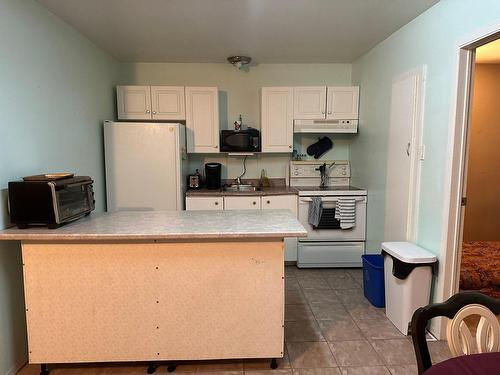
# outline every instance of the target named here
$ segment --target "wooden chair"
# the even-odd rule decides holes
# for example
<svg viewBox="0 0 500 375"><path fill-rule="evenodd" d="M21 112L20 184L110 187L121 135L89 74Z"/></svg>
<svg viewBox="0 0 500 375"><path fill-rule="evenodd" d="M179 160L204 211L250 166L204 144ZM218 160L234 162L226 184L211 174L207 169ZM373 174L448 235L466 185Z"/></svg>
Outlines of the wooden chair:
<svg viewBox="0 0 500 375"><path fill-rule="evenodd" d="M451 319L448 323L446 334L451 353L455 356L479 353L500 351L500 325L496 315L500 315L500 299L495 299L477 292L460 292L442 303L433 304L420 308L414 312L411 323L411 333L417 361L418 373L422 374L433 365L432 364L425 336L427 324L433 318L441 316ZM464 319L473 315L478 315L480 319L474 336Z"/></svg>

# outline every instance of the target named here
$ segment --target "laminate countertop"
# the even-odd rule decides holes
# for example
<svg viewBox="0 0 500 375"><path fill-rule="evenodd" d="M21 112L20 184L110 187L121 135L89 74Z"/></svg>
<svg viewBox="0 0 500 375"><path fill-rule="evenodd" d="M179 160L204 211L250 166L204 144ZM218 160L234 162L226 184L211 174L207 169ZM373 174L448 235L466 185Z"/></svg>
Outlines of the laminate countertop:
<svg viewBox="0 0 500 375"><path fill-rule="evenodd" d="M118 240L122 241L133 240L177 240L200 239L272 238L295 237L303 237L307 235L306 230L288 210L230 210L225 211L121 211L112 213L94 214L55 229L49 229L45 227L33 227L26 229L11 228L0 231L0 240L47 241L81 241Z"/></svg>

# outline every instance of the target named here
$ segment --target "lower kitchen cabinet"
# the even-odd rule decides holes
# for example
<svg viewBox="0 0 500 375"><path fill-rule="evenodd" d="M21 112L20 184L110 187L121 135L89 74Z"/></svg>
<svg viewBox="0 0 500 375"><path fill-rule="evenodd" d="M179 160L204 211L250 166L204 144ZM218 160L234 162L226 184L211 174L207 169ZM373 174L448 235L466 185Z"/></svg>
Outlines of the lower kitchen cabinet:
<svg viewBox="0 0 500 375"><path fill-rule="evenodd" d="M296 195L271 195L267 196L235 196L213 197L186 197L186 210L228 210L261 209L288 209L292 211L293 215L297 217L298 213L298 199ZM284 238L285 250L285 262L297 262L297 253L298 243L296 238Z"/></svg>
<svg viewBox="0 0 500 375"><path fill-rule="evenodd" d="M295 217L297 214L297 206L298 204L296 195L274 195L270 196L262 196L262 209L287 209L291 210Z"/></svg>
<svg viewBox="0 0 500 375"><path fill-rule="evenodd" d="M223 210L224 208L223 201L223 197L186 197L186 210Z"/></svg>
<svg viewBox="0 0 500 375"><path fill-rule="evenodd" d="M261 209L261 198L258 196L224 196L224 210L242 210Z"/></svg>
<svg viewBox="0 0 500 375"><path fill-rule="evenodd" d="M262 196L262 209L287 209L291 210L293 214L297 217L298 209L298 200L296 195L275 195L271 196ZM285 262L297 262L297 238L284 238L285 248Z"/></svg>

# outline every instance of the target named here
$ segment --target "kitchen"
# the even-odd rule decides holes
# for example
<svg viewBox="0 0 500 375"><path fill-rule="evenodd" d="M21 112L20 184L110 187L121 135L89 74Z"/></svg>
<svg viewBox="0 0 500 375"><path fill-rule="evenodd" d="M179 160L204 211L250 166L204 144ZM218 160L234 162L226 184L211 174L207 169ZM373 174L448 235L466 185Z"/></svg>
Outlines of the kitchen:
<svg viewBox="0 0 500 375"><path fill-rule="evenodd" d="M332 86L266 87L260 88L261 110L260 131L241 121L242 115L234 123L234 130L221 129L219 118L227 118L227 113L219 113L219 96L231 101L231 95L221 95L217 87L141 86L117 86L117 111L120 122L105 122L104 131L108 211L179 209L195 210L276 209L289 209L309 230L308 242L297 243L292 239L287 240L285 261L304 267L361 267L361 255L365 252L366 190L350 187L350 163L346 160L329 160L324 156L332 153L338 135L346 141L357 133L358 117L359 87ZM335 217L327 218L327 212L335 213L335 197L354 197L352 203L358 202L352 227L341 229L339 220ZM320 229L309 225L308 218L310 196L331 196ZM260 155L261 178L256 179L252 167L246 167ZM266 158L269 154L280 157L284 164L268 163ZM229 165L236 169L241 168L236 177L230 176ZM165 123L179 120L185 122L186 126ZM269 171L281 177L269 179L266 175ZM130 171L134 171L135 179L130 181ZM162 178L164 169L172 172ZM170 155L162 150L172 150ZM172 180L174 170L176 178Z"/></svg>
<svg viewBox="0 0 500 375"><path fill-rule="evenodd" d="M306 234L304 226L309 209L309 195L329 190L324 212L334 210L338 194L348 189L366 195L364 191L349 187L350 166L347 160L318 159L333 148L333 142L323 134L344 136L347 143L357 129L359 88L347 86L267 87L259 89L264 107L268 99L277 101L264 110L270 120L263 117L261 131L255 131L249 145L256 145L256 150L235 150L223 156L228 161L234 157L246 170L246 161L260 148L263 156L259 164L266 167L261 180L236 179L237 184L222 187L222 164L212 162L194 169L205 169L205 189L187 189L197 175L188 176L191 156L220 157L219 148L236 147L222 136L228 132L221 128L219 106L220 91L215 87L118 85L116 89L117 121L103 121L103 136L108 216L89 216L71 223L75 216L64 216L74 205L71 191L79 186L78 176L46 176L49 184L57 184L55 196L60 198L54 221L48 222L49 234L40 228L31 228L32 224L45 222L26 219L22 216L32 210L24 204L41 198L33 190L31 196L16 197L14 182L9 184L11 220L22 230L8 229L2 233L3 240L21 240L24 267L30 361L41 365L41 374L46 375L53 367L63 363L140 361L148 363L148 372L155 372L159 365L170 362L169 369L175 370L179 361L196 360L270 358L270 369L279 366L277 360L284 357L283 344L284 326L275 322L283 322L284 294L283 262L298 263L299 254L305 254L301 267L359 267L364 252L366 196L357 210L353 228L340 229L340 220L330 216L318 217L318 224L325 233L352 232L354 237L347 236L334 244L335 235L305 243L296 240ZM203 251L214 252L214 244L202 244L200 240L215 242L219 252L226 248L226 253L212 256L192 272L180 271L186 280L201 279L191 292L188 286L172 288L182 293L178 296L153 294L157 304L165 300L181 315L175 319L169 309L172 327L157 318L160 311L134 313L135 306L149 303L143 293L127 297L128 286L125 274L136 275L138 270L148 270L146 253L156 254L154 270L170 268L164 281L134 276L133 283L142 289L157 288L168 280L173 285L174 270L185 269L185 259L199 258ZM208 344L196 336L216 320L223 331L236 324L243 326L251 324L254 330L247 330L243 347L233 347L230 343L241 339L241 332L219 337L213 329L207 333L214 348L207 352ZM175 320L183 320L184 293L194 296L200 294L192 308L216 311L215 315L205 315L181 331L176 330ZM63 332L55 326L66 315L91 324L87 307L97 312L100 322L116 321L118 325L67 325ZM93 275L94 283L92 290L102 290L104 285L120 283L124 288L122 292L115 288L108 299L103 291L85 296L85 273ZM131 343L139 331L154 339L159 329L168 331L160 336L167 342L176 342L173 347L156 342L151 348L145 342ZM292 160L293 142L315 148L312 160ZM253 295L253 288L244 287L246 281L226 283L228 275L240 275L243 269L247 282L261 279L266 284L254 286L259 289L259 298ZM125 320L140 331L130 330L117 341L113 341L114 332L120 332L120 309L130 317ZM229 304L223 324L220 315L229 295L245 297L238 312ZM84 273L66 254L79 258L91 250L93 260L86 255L86 269ZM18 183L21 187L47 183L43 177L32 176ZM213 286L222 287L226 282L224 298L201 299L201 295L213 295ZM179 241L186 247L181 262L175 261L171 252L180 246ZM83 196L89 198L85 215L92 211L94 194L91 187ZM232 252L236 244L246 254L240 265ZM249 267L248 259L267 263L270 270ZM266 151L280 160L280 165L267 167ZM166 210L182 211L186 213L168 218L156 215ZM311 105L320 113L307 114L295 113L295 108L310 112L311 99L320 101ZM76 346L70 338L83 335L81 328L85 330L83 347ZM231 136L246 135L247 124L237 124L244 129L229 132ZM271 299L274 303L254 314L250 307L266 304ZM101 279L102 271L111 265L115 264L113 273ZM122 249L119 265L113 253L118 244ZM157 327L148 334L148 327L141 324L144 319ZM181 349L194 340L199 342L199 348ZM96 304L96 298L107 301L103 311ZM338 112L343 118L327 118L327 112ZM217 275L222 266L227 277L221 281ZM129 302L115 307L113 302L125 299ZM280 223L281 208L289 213ZM318 135L330 141L325 145L317 140ZM139 259L132 253L136 248L141 250ZM35 286L45 284L43 295ZM158 247L169 254L166 258L158 252ZM296 138L293 119L298 117ZM212 218L219 225L207 227ZM295 154L305 153L306 149L297 148ZM99 253L104 248L111 258ZM205 209L222 208L215 213ZM193 332L194 336L188 337L185 330ZM84 349L89 343L95 350ZM335 244L340 251L330 251ZM269 282L272 275L277 276L274 282ZM184 314L192 315L188 307Z"/></svg>
<svg viewBox="0 0 500 375"><path fill-rule="evenodd" d="M452 84L455 39L496 20L497 3L456 5L450 0L413 2L406 1L390 6L379 0L362 10L339 0L327 4L303 4L296 8L279 1L271 9L259 2L244 1L218 8L210 5L213 1L196 2L195 11L180 0L162 4L155 0L147 7L135 2L116 5L116 1L4 0L0 5L0 22L3 56L7 73L0 75L2 104L0 142L5 156L0 160L2 229L10 227L7 182L46 172L71 172L94 179L95 209L89 219L99 218L114 201L105 197L113 188L105 142L104 121L166 123L165 129L189 128L189 101L197 94L190 89L208 89L201 114L212 126L204 127L203 144L196 144L196 132L186 131L185 170L178 174L178 184L186 186L187 200L182 189L175 199L180 208L194 203L198 209L202 199L217 212L203 210L205 217L235 220L229 225L245 230L245 217L231 216L230 207L261 208L250 215L266 215L266 205L284 209L298 224L315 234L304 214L319 192L324 195L326 212L334 215L316 240L307 240L300 228L286 235L270 225L275 243L285 241L288 266L283 271L288 280L284 291L286 302L283 360L278 359L279 371L299 373L321 368L332 374L371 370L375 373L415 373L413 360L402 354L396 359L388 358L392 345L407 351L408 339L391 331L381 311L368 305L362 294L359 255L379 252L384 235L385 187L389 115L392 78L419 65L428 64L426 108L431 108L423 131L423 142L428 145L423 164L418 219L418 240L440 257L443 234L442 203L445 199L446 145L451 101L447 93ZM0 326L0 374L15 374L29 360L21 247L20 241L30 242L28 228L24 239L1 241ZM358 112L345 121L358 121L357 132L306 131L315 119L295 117L295 90L313 88L315 99L303 103L317 106L312 112L326 120L328 88L359 87ZM140 86L152 106L152 87L175 87L173 94L184 107L184 116L163 120L150 118L132 119L119 116L117 87ZM233 129L241 114L242 124L260 130L261 151L250 155L231 155L214 149L221 146L220 131ZM242 173L246 156L246 172L241 178L242 184L270 185L254 191L187 189L188 175L205 174L205 164L220 163L221 183L233 184ZM148 202L134 202L139 215L153 215L154 186L139 183L147 172L136 168L130 170L128 185ZM255 359L217 365L203 362L186 369L193 372L270 370L271 354L262 364ZM283 124L282 132L268 133L263 118L267 107L261 100L267 88L281 88L273 93L289 106L270 122ZM355 200L355 227L342 230L332 210L338 203L340 197ZM362 345L367 362L345 360L336 350L350 343ZM307 149L320 138L329 137L334 146L318 159L307 154ZM253 61L240 69L225 60L230 56L250 56ZM322 243L338 246L340 258L323 258ZM328 188L318 189L322 164L329 171ZM442 278L434 277L434 300L442 300ZM169 155L157 143L154 149L142 149L143 154ZM136 242L133 226L124 229L127 241ZM148 234L150 242L172 235L164 232ZM201 226L191 228L190 237L205 229ZM252 243L260 243L262 232L256 231ZM197 211L182 211L194 221ZM58 233L71 229L73 224L53 230ZM119 215L131 210L125 201ZM370 326L384 327L377 333L370 332ZM88 218L84 218L73 225L86 225ZM145 372L144 364L130 371ZM204 232L206 243L214 235ZM187 150L190 143L197 151ZM456 21L444 24L444 18Z"/></svg>
<svg viewBox="0 0 500 375"><path fill-rule="evenodd" d="M357 132L359 87L267 87L262 89L262 140L258 130L249 128L238 119L234 131L219 130L218 89L213 87L148 86L117 86L117 114L120 121L105 121L103 125L107 192L107 214L93 216L95 196L90 178L63 174L30 176L9 183L10 219L18 228L4 230L0 235L3 240L21 240L30 361L41 365L41 375L47 375L54 364L135 361L149 362L148 372L152 374L161 363L170 363L169 370L175 371L178 361L199 360L271 358L270 368L278 368L277 359L284 357L284 263L305 267L359 267L365 250L366 191L350 187L350 162L319 159L334 146L327 136L309 146L307 152L314 160L291 160L286 169L289 178L268 179L262 169L260 181L244 180L247 158L260 150L292 152L293 130L316 136L319 126L322 133L340 134ZM235 179L222 184L220 163L206 163L204 179L199 173L187 175L188 157L198 149L216 154L221 149L242 160L244 172ZM168 301L166 309L136 310L139 305L156 305ZM84 324L65 324L64 329L56 327L67 315ZM155 343L135 342L133 338L142 332ZM207 311L200 317L180 323L203 307ZM44 199L52 200L54 215L45 212ZM162 272L152 279L149 272L154 258L154 270ZM132 286L148 292L128 295ZM122 332L124 323L137 329ZM240 331L229 327L246 327L244 337ZM81 346L75 344L72 337L81 337ZM167 322L157 317L165 314L171 318ZM186 307L185 296L189 296L193 303ZM196 257L197 267L187 266ZM167 284L167 294L158 293ZM315 219L309 217L314 210L318 211ZM237 309L232 304L242 297ZM243 273L247 279L235 282ZM107 295L107 285L115 285ZM253 311L252 306L266 306ZM215 142L207 146L207 139Z"/></svg>

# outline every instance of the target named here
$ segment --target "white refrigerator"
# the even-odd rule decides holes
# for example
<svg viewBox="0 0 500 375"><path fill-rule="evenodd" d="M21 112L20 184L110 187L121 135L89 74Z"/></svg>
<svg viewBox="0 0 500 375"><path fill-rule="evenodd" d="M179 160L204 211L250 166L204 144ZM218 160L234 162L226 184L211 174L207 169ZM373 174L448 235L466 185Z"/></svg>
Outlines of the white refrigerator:
<svg viewBox="0 0 500 375"><path fill-rule="evenodd" d="M161 123L117 122L105 121L104 126L105 159L107 202L107 212L123 210L184 210L184 197L186 181L187 159L185 133L185 126L181 124Z"/></svg>

